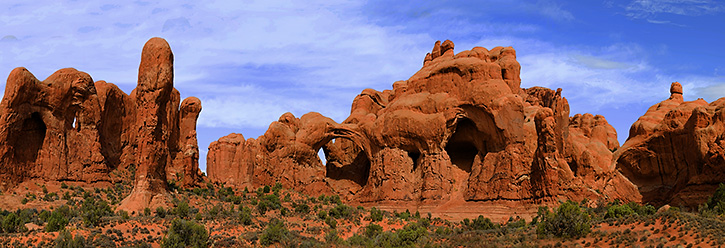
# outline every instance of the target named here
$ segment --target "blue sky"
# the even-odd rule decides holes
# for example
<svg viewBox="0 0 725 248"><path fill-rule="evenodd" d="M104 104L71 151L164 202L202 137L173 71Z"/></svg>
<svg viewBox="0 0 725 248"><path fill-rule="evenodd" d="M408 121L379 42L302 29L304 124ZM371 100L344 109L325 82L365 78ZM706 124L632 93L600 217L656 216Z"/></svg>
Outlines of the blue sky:
<svg viewBox="0 0 725 248"><path fill-rule="evenodd" d="M197 125L202 159L200 166L205 169L205 157L209 143L231 132L241 133L248 138L262 135L269 124L286 111L298 116L311 111L319 112L340 122L346 118L353 98L365 88L390 89L393 82L407 79L421 67L423 59L436 40L452 39L458 52L475 47L514 46L522 67L522 87L540 86L563 89L562 94L570 101L571 113L603 114L617 130L621 144L627 137L630 125L652 105L669 97L669 84L676 80L683 84L686 101L701 98L712 101L725 96L725 2L709 0L558 1L554 0L526 1L495 0L485 1L189 1L45 1L3 0L0 4L0 71L5 77L14 67L25 66L41 80L59 68L72 67L89 73L95 79L115 83L128 93L135 87L141 49L146 40L155 36L166 38L175 54L175 84L183 96L198 96L202 101L203 109Z"/></svg>

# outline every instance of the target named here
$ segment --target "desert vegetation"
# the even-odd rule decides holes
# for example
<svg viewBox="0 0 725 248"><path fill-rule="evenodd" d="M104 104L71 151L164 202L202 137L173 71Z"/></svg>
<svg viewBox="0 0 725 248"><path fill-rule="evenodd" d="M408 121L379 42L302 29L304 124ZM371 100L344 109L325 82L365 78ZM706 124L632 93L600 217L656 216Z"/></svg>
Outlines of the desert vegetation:
<svg viewBox="0 0 725 248"><path fill-rule="evenodd" d="M175 189L170 206L133 213L113 210L124 195L131 189L121 184L105 188L89 188L64 184L57 191L42 189L38 192L2 196L28 199L20 202L19 209L0 211L0 243L10 247L263 247L452 247L469 246L502 247L601 247L606 246L635 247L705 247L725 245L725 216L721 210L725 203L725 187L721 186L697 212L684 212L675 207L657 209L653 206L618 202L562 202L556 208L540 207L538 213L529 220L514 215L502 223L494 222L483 215L457 222L432 217L429 213L385 211L374 207L369 208L348 205L335 195L309 196L284 188L279 184L251 189L238 190L213 184L191 189ZM45 195L52 194L65 196L47 203ZM43 203L44 209L30 208L34 203ZM35 194L35 198L26 197Z"/></svg>

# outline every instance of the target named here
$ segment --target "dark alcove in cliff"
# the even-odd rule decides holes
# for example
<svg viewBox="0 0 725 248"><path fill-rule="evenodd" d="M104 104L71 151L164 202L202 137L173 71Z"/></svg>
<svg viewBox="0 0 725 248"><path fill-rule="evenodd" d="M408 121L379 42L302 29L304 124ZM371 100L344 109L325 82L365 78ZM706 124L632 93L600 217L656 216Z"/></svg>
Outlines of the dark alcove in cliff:
<svg viewBox="0 0 725 248"><path fill-rule="evenodd" d="M15 158L17 162L27 164L34 163L43 144L47 128L40 115L38 112L33 112L28 118L23 121L21 132L15 134L13 147L15 148Z"/></svg>
<svg viewBox="0 0 725 248"><path fill-rule="evenodd" d="M451 163L470 174L476 155L480 152L475 143L476 141L476 137L482 137L478 135L479 131L476 127L475 123L468 119L461 119L459 122L454 133L449 140L445 148L451 160Z"/></svg>

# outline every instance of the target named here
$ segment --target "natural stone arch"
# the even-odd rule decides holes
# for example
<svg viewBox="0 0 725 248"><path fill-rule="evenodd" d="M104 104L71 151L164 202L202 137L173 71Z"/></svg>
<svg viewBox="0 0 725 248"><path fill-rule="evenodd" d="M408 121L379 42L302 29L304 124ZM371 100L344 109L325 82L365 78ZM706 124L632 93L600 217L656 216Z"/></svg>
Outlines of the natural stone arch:
<svg viewBox="0 0 725 248"><path fill-rule="evenodd" d="M360 187L364 187L367 183L369 177L371 164L371 157L370 142L357 129L357 125L347 124L326 125L326 132L319 142L315 142L316 146L312 148L315 151L322 149L326 157L325 168L325 177L335 180L348 180L354 182Z"/></svg>

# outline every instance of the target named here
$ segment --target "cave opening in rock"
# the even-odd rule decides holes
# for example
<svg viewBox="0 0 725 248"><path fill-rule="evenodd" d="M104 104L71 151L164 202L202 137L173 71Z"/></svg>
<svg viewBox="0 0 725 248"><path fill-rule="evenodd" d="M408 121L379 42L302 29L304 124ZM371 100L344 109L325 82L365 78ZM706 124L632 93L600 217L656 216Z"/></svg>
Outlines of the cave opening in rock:
<svg viewBox="0 0 725 248"><path fill-rule="evenodd" d="M47 128L40 115L38 112L33 112L30 117L24 120L21 128L21 132L19 133L15 143L15 157L18 162L23 163L34 163L43 144Z"/></svg>
<svg viewBox="0 0 725 248"><path fill-rule="evenodd" d="M421 154L420 152L416 151L408 151L408 156L412 159L413 165L411 171L415 171L418 167Z"/></svg>
<svg viewBox="0 0 725 248"><path fill-rule="evenodd" d="M370 172L371 163L365 151L353 142L352 140L343 138L339 139L334 139L322 147L324 155L320 156L320 160L324 156L326 168L326 177L336 180L348 180L353 182L361 187L367 184L368 179Z"/></svg>
<svg viewBox="0 0 725 248"><path fill-rule="evenodd" d="M469 173L471 172L476 155L478 155L480 151L478 147L485 147L483 140L477 139L481 137L480 132L476 127L475 123L468 119L461 119L459 122L454 133L451 137L446 145L445 149L449 156L452 164L456 165L460 169ZM482 144L477 147L476 144L477 142Z"/></svg>

